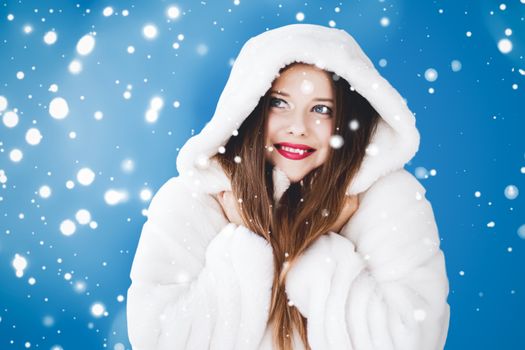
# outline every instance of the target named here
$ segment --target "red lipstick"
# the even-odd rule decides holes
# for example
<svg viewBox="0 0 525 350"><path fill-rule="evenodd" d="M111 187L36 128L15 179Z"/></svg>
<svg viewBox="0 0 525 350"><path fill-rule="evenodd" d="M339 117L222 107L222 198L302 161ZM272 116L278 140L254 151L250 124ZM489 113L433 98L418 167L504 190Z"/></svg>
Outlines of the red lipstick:
<svg viewBox="0 0 525 350"><path fill-rule="evenodd" d="M315 149L303 144L295 144L283 142L274 145L279 153L284 157L293 160L300 160L305 158L311 155L315 150Z"/></svg>

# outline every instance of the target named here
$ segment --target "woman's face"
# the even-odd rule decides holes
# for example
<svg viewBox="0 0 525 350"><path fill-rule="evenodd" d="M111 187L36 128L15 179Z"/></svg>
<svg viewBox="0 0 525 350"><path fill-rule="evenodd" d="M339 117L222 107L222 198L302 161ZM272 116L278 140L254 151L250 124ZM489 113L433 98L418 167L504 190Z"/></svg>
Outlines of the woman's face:
<svg viewBox="0 0 525 350"><path fill-rule="evenodd" d="M270 106L265 127L266 140L265 144L267 160L285 172L291 182L298 182L312 170L323 164L327 159L330 149L330 140L332 128L335 121L334 108L334 94L330 74L314 66L298 63L283 71L280 76L274 80L271 89Z"/></svg>

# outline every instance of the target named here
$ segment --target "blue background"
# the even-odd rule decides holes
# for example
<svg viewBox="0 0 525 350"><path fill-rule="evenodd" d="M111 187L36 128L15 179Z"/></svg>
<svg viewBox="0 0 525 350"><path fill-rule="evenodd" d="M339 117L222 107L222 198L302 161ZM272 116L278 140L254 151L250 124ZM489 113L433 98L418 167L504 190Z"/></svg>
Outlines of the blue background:
<svg viewBox="0 0 525 350"><path fill-rule="evenodd" d="M9 103L0 116L15 110L20 120L14 128L0 123L0 349L130 349L126 333L125 307L129 273L149 199L139 195L145 188L154 193L167 179L177 175L175 162L178 150L191 135L198 132L213 113L233 61L245 40L265 30L300 21L295 16L302 11L305 23L328 25L330 20L354 36L382 74L406 98L422 135L419 152L406 168L418 176L431 200L440 232L450 283L451 320L446 349L525 349L525 252L524 213L525 182L524 61L524 31L525 1L281 1L182 1L178 2L154 1L20 1L4 1L0 5L0 93ZM76 231L68 237L61 233L60 225L66 219L74 221L79 209L89 210L96 229L76 222ZM48 114L50 100L62 96L69 104L69 116L59 121ZM75 49L78 39L92 32L97 43L90 55L80 56ZM154 96L162 97L164 104L155 123L146 122L145 115ZM127 192L127 200L109 206L103 196L110 189ZM96 178L90 186L79 185L76 172L85 167L92 169ZM38 128L43 137L38 145L29 145L24 138L29 128ZM22 277L17 277L13 262L17 254L28 261ZM143 36L143 26L152 23L159 31L152 41ZM513 43L513 50L505 54L498 49L498 42L506 37ZM510 184L524 192L511 200L503 191ZM77 58L83 65L82 72L72 75L67 66ZM57 42L49 46L42 39L50 29L58 34ZM179 18L169 19L165 10L173 4L181 11ZM9 158L13 148L23 151L23 159L16 163ZM436 81L425 80L425 71L431 67L439 73ZM90 309L99 302L107 313L98 318ZM45 184L52 189L51 197L42 198L38 191ZM453 59L462 63L459 72L450 68ZM112 16L103 16L103 11L109 5L115 10ZM58 85L58 92L48 91L52 83ZM69 179L76 185L71 190L65 187ZM104 114L100 121L94 117L96 110ZM383 17L389 18L389 26L379 23ZM129 45L136 49L132 55L126 51ZM30 33L23 31L26 25L33 27ZM24 79L17 78L17 72L24 72ZM127 90L132 94L128 100L123 95Z"/></svg>

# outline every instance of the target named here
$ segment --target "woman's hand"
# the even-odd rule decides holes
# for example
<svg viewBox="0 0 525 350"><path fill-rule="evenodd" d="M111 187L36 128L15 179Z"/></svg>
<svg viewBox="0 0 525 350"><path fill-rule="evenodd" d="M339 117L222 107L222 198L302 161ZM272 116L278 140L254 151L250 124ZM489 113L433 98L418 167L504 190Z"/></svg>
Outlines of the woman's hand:
<svg viewBox="0 0 525 350"><path fill-rule="evenodd" d="M334 233L339 233L342 228L348 221L358 208L359 204L358 195L352 195L350 196L346 196L345 202L341 211L336 221L333 225L329 231L336 232Z"/></svg>
<svg viewBox="0 0 525 350"><path fill-rule="evenodd" d="M226 216L230 222L238 225L242 225L246 226L240 214L238 205L238 201L234 196L232 191L221 191L217 196L219 201Z"/></svg>

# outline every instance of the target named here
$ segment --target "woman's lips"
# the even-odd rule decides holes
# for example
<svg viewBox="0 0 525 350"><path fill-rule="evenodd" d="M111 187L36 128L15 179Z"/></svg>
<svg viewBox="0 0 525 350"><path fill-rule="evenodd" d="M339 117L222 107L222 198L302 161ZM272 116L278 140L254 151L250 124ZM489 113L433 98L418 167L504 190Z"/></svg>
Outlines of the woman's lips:
<svg viewBox="0 0 525 350"><path fill-rule="evenodd" d="M284 157L293 160L300 160L305 158L309 156L315 152L315 149L309 147L305 145L300 145L285 143L280 143L274 145L278 152Z"/></svg>

